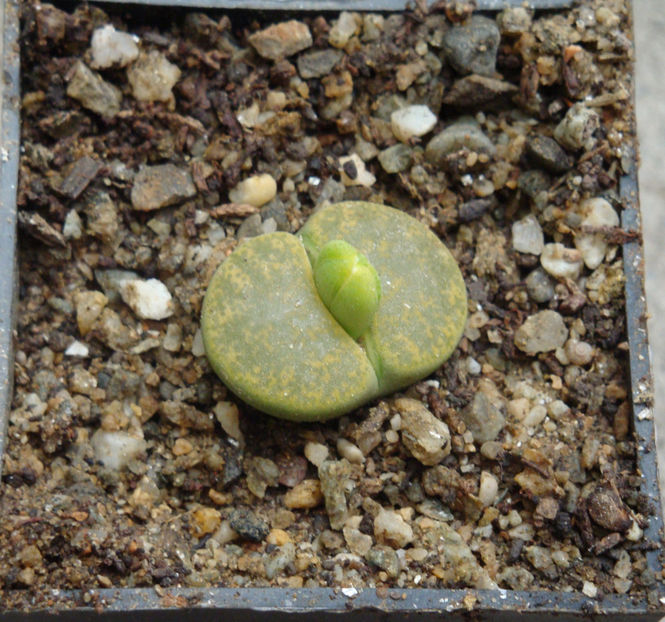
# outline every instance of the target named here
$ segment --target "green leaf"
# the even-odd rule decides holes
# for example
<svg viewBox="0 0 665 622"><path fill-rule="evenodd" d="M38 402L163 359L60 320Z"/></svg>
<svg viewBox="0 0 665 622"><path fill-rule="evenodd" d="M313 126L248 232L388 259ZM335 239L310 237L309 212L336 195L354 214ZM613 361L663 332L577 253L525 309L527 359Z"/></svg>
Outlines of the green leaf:
<svg viewBox="0 0 665 622"><path fill-rule="evenodd" d="M313 214L298 234L303 239L311 260L330 240L343 239L365 255L381 279L382 298L369 330L361 339L379 377L379 393L384 394L403 388L432 373L452 354L463 332L467 313L466 289L459 267L446 247L430 229L404 212L379 204L349 201L332 205Z"/></svg>
<svg viewBox="0 0 665 622"><path fill-rule="evenodd" d="M339 323L354 339L358 339L369 327L373 317L378 308L381 295L381 285L376 271L364 255L358 252L353 246L342 240L332 240L324 245L319 253L314 266L314 280L321 299Z"/></svg>
<svg viewBox="0 0 665 622"><path fill-rule="evenodd" d="M295 236L280 232L249 239L235 250L220 266L211 280L203 302L201 326L205 349L211 365L230 390L257 409L282 418L301 421L323 420L343 414L361 405L376 394L378 384L375 373L363 350L334 319L321 300L314 284L311 267L302 244Z"/></svg>

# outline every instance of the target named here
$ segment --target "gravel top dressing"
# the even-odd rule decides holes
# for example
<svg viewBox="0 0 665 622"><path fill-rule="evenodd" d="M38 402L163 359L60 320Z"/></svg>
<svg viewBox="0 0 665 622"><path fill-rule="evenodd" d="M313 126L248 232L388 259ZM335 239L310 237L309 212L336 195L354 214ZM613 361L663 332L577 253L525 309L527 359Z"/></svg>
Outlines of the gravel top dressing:
<svg viewBox="0 0 665 622"><path fill-rule="evenodd" d="M335 13L286 15L70 6L67 9L25 0L21 6L22 111L15 385L0 496L0 584L4 608L47 607L53 589L247 587L374 589L465 588L573 592L599 602L610 594L658 607L662 576L647 563L647 553L661 546L644 534L656 509L641 489L633 430L621 245L631 236L619 224L625 207L618 182L634 163L631 15L623 0L583 0L575 9L536 12L512 7L495 14L471 14L463 1L396 14ZM385 314L380 302L394 300L384 274L375 321L389 346L370 339L369 318L357 342L336 325L325 335L309 329L289 347L325 379L339 379L312 392L312 413L346 414L323 422L287 422L262 413L238 398L213 371L200 327L203 297L218 267L236 250L231 292L215 279L215 297L234 312L233 331L209 330L218 341L214 356L248 353L234 341L226 349L222 340L252 333L252 357L241 378L269 409L273 387L290 397L271 409L286 419L297 395L299 362L285 352L290 280L269 240L288 239L301 281L309 283L308 263L298 233L312 215L346 200L388 205L425 224L427 241L440 247L452 275L458 264L466 287L467 307L455 308L460 323L467 313L463 334L447 362L398 393L384 391L419 378L404 366L445 333L446 356L459 337L433 300L465 300L462 288L431 292L423 267L389 234L393 247L385 253L381 230L367 248L361 213L347 240L380 266L393 264L414 292ZM235 298L243 296L243 256L253 260L251 305L280 300L269 323L243 325ZM400 355L401 331L411 317L436 318L417 351ZM343 338L352 356L334 358L333 345ZM305 246L319 234L320 215L306 230Z"/></svg>

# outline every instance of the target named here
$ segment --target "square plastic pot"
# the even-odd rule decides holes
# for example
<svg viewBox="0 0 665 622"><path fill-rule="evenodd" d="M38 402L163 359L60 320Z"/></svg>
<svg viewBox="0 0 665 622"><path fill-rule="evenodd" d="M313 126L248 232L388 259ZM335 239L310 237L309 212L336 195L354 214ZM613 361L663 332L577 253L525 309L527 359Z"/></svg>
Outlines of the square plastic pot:
<svg viewBox="0 0 665 622"><path fill-rule="evenodd" d="M57 620L64 622L89 620L150 622L231 620L235 622L310 622L476 620L503 622L521 620L548 621L599 620L618 622L655 622L665 616L665 593L661 582L652 590L650 601L611 594L598 601L582 594L550 591L392 589L380 594L375 590L255 588L180 588L106 589L64 592L54 589L42 603L51 600L48 609L41 605L33 611L0 611L0 620L30 622L44 621L46 612L58 612ZM3 66L0 93L0 457L4 449L8 415L11 403L13 358L12 341L17 277L15 268L16 224L16 195L19 147L19 83L18 0L2 0L0 7L0 56ZM629 172L621 180L620 194L623 200L622 226L627 234L623 250L634 433L638 441L637 468L642 477L641 493L650 498L655 510L644 536L650 541L661 543L662 515L658 486L652 382L646 325L647 312L644 291L644 258L640 234L640 220L635 153L627 153L623 161ZM190 7L277 10L337 10L403 11L406 0L140 0L137 4L174 5ZM477 0L478 10L494 10L523 4L522 0ZM537 9L554 9L569 6L573 0L531 0L528 4ZM656 577L661 577L660 550L647 552L647 560Z"/></svg>

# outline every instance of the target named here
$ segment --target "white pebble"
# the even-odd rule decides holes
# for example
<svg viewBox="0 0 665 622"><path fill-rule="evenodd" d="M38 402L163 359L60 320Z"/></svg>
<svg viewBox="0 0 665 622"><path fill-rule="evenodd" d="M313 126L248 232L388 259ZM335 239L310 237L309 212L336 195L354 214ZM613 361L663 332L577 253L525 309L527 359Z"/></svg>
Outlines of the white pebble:
<svg viewBox="0 0 665 622"><path fill-rule="evenodd" d="M403 548L413 540L413 531L411 527L398 512L381 508L374 520L374 533L376 540L380 543L386 544L396 549Z"/></svg>
<svg viewBox="0 0 665 622"><path fill-rule="evenodd" d="M340 456L355 464L361 464L366 460L361 450L354 444L344 438L340 437L337 441L337 450Z"/></svg>
<svg viewBox="0 0 665 622"><path fill-rule="evenodd" d="M224 430L230 437L239 441L243 441L243 435L240 429L239 420L239 411L237 405L231 402L225 401L221 401L216 404L213 409L214 414Z"/></svg>
<svg viewBox="0 0 665 622"><path fill-rule="evenodd" d="M555 351L555 356L558 362L562 365L569 365L570 361L563 347L558 347Z"/></svg>
<svg viewBox="0 0 665 622"><path fill-rule="evenodd" d="M91 41L91 52L92 58L91 67L95 69L102 69L114 66L123 68L138 58L139 53L139 49L137 44L138 38L125 32L117 31L112 25L108 24L100 28L96 29L93 33Z"/></svg>
<svg viewBox="0 0 665 622"><path fill-rule="evenodd" d="M569 339L564 346L564 350L567 357L571 364L583 366L588 364L592 361L594 353L594 347L587 343L573 339Z"/></svg>
<svg viewBox="0 0 665 622"><path fill-rule="evenodd" d="M156 279L143 280L139 279L126 279L119 284L119 292L123 300L134 312L141 319L161 320L171 316L174 312L174 307L171 295L166 286L160 281Z"/></svg>
<svg viewBox="0 0 665 622"><path fill-rule="evenodd" d="M241 109L236 113L236 117L239 123L246 129L251 129L257 125L260 112L258 102L253 102L250 107Z"/></svg>
<svg viewBox="0 0 665 622"><path fill-rule="evenodd" d="M581 272L583 264L581 253L577 250L565 247L562 243L551 243L545 245L541 255L541 263L546 272L555 277L560 278L569 278L574 280L578 278Z"/></svg>
<svg viewBox="0 0 665 622"><path fill-rule="evenodd" d="M402 142L406 142L413 137L420 137L430 132L435 126L437 122L437 118L426 105L411 105L397 110L392 113L390 118L392 131L396 138Z"/></svg>
<svg viewBox="0 0 665 622"><path fill-rule="evenodd" d="M182 329L179 324L173 323L169 323L164 337L162 343L163 348L170 352L175 352L179 351L182 344Z"/></svg>
<svg viewBox="0 0 665 622"><path fill-rule="evenodd" d="M77 212L74 210L70 210L67 214L64 222L62 232L65 238L77 240L81 238L83 234L83 227L81 219Z"/></svg>
<svg viewBox="0 0 665 622"><path fill-rule="evenodd" d="M570 561L568 556L566 552L561 550L552 551L551 556L553 561L559 568L566 569L570 566Z"/></svg>
<svg viewBox="0 0 665 622"><path fill-rule="evenodd" d="M637 521L633 520L632 524L626 533L626 539L633 542L637 542L641 540L643 535L643 529L638 525Z"/></svg>
<svg viewBox="0 0 665 622"><path fill-rule="evenodd" d="M570 407L561 400L554 400L547 405L548 414L554 419L558 420L570 412Z"/></svg>
<svg viewBox="0 0 665 622"><path fill-rule="evenodd" d="M385 432L385 438L386 442L390 444L394 444L398 442L399 440L399 435L397 431L392 429L390 429Z"/></svg>
<svg viewBox="0 0 665 622"><path fill-rule="evenodd" d="M345 186L361 186L370 187L376 182L376 178L371 172L367 170L364 162L355 152L349 156L344 156L339 159L341 178ZM347 171L348 167L344 167L348 162L353 164L354 173L349 175Z"/></svg>
<svg viewBox="0 0 665 622"><path fill-rule="evenodd" d="M146 444L143 439L133 436L126 432L118 431L107 431L100 429L93 434L90 442L95 454L96 459L102 463L105 467L116 470L122 469L133 459L146 450Z"/></svg>
<svg viewBox="0 0 665 622"><path fill-rule="evenodd" d="M154 101L173 102L173 96L172 90L181 75L180 69L168 60L165 55L156 50L140 53L139 57L127 70L127 77L132 89L133 97L139 101Z"/></svg>
<svg viewBox="0 0 665 622"><path fill-rule="evenodd" d="M343 48L348 42L351 37L359 31L359 24L356 16L357 15L343 10L338 19L333 24L328 36L328 41L330 45L336 48Z"/></svg>
<svg viewBox="0 0 665 622"><path fill-rule="evenodd" d="M76 340L70 344L64 352L65 356L80 357L87 357L89 353L88 347L83 343Z"/></svg>
<svg viewBox="0 0 665 622"><path fill-rule="evenodd" d="M469 374L474 375L479 375L482 369L481 365L477 360L472 357L468 357L466 362L467 366L467 370Z"/></svg>
<svg viewBox="0 0 665 622"><path fill-rule="evenodd" d="M532 540L536 530L534 528L530 523L521 523L509 530L508 529L508 534L512 540L524 540L525 542L529 542L529 540Z"/></svg>
<svg viewBox="0 0 665 622"><path fill-rule="evenodd" d="M512 224L512 239L513 247L517 252L539 255L542 253L544 246L544 235L540 224L536 218L531 214Z"/></svg>
<svg viewBox="0 0 665 622"><path fill-rule="evenodd" d="M269 174L260 174L245 179L229 192L229 198L231 202L241 204L248 204L256 207L260 207L267 203L276 196L277 186L275 179Z"/></svg>
<svg viewBox="0 0 665 622"><path fill-rule="evenodd" d="M535 532L534 526L528 523L523 523L511 528L508 532L508 534L511 539L519 539L523 540L527 542L533 539Z"/></svg>
<svg viewBox="0 0 665 622"><path fill-rule="evenodd" d="M311 441L304 446L304 453L307 460L317 467L320 467L327 458L329 453L327 446L323 444Z"/></svg>
<svg viewBox="0 0 665 622"><path fill-rule="evenodd" d="M596 11L596 19L598 22L600 24L607 27L613 27L617 26L621 22L621 18L608 7L604 6L600 6Z"/></svg>
<svg viewBox="0 0 665 622"><path fill-rule="evenodd" d="M591 598L595 598L598 594L598 590L597 586L593 583L589 581L584 581L582 591L585 595Z"/></svg>
<svg viewBox="0 0 665 622"><path fill-rule="evenodd" d="M228 520L223 520L220 525L216 532L210 538L221 545L226 544L238 538L238 533L232 528Z"/></svg>
<svg viewBox="0 0 665 622"><path fill-rule="evenodd" d="M208 222L210 218L210 214L204 210L199 209L195 210L194 221L195 225L200 226Z"/></svg>
<svg viewBox="0 0 665 622"><path fill-rule="evenodd" d="M479 487L478 498L483 505L483 506L487 507L493 504L496 500L498 496L498 481L490 472L482 471L480 477L480 483Z"/></svg>
<svg viewBox="0 0 665 622"><path fill-rule="evenodd" d="M595 141L593 134L598 128L600 124L600 118L597 112L590 108L585 107L582 103L577 103L568 110L564 118L555 129L553 136L562 146L572 150L577 150L583 147L588 151L593 148Z"/></svg>
<svg viewBox="0 0 665 622"><path fill-rule="evenodd" d="M530 404L529 400L525 398L521 397L509 401L506 408L508 414L519 421L523 421L529 412Z"/></svg>
<svg viewBox="0 0 665 622"><path fill-rule="evenodd" d="M508 513L507 518L509 523L511 527L516 527L521 525L523 521L521 516L518 511L513 509Z"/></svg>
<svg viewBox="0 0 665 622"><path fill-rule="evenodd" d="M585 201L579 206L579 211L582 216L581 227L590 227L594 228L607 227L617 227L619 223L619 216L609 202L601 198L593 198ZM607 251L608 245L603 235L599 233L587 233L581 232L575 236L575 245L581 254L587 267L592 270L598 267L602 261Z"/></svg>
<svg viewBox="0 0 665 622"><path fill-rule="evenodd" d="M537 405L530 409L523 421L524 426L528 428L532 428L538 426L544 420L547 415L547 411L545 407L541 405Z"/></svg>
<svg viewBox="0 0 665 622"><path fill-rule="evenodd" d="M397 413L391 417L390 422L391 429L395 431L399 431L401 428L402 424L401 415Z"/></svg>
<svg viewBox="0 0 665 622"><path fill-rule="evenodd" d="M199 357L203 356L205 353L205 349L203 341L202 334L200 329L198 329L194 336L193 342L192 343L192 347L191 351L194 356Z"/></svg>

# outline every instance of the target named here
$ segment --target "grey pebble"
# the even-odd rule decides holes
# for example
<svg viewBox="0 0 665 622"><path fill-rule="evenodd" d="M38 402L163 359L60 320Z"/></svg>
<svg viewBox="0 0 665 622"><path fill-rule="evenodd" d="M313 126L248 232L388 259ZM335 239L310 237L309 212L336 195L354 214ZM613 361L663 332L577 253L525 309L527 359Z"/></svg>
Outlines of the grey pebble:
<svg viewBox="0 0 665 622"><path fill-rule="evenodd" d="M365 559L371 564L383 570L391 577L396 578L400 572L400 564L398 556L395 550L387 546L379 545L370 549L365 556Z"/></svg>
<svg viewBox="0 0 665 622"><path fill-rule="evenodd" d="M553 139L549 137L541 135L537 135L527 139L526 151L531 160L538 165L550 172L560 175L572 167L572 160L560 145Z"/></svg>
<svg viewBox="0 0 665 622"><path fill-rule="evenodd" d="M278 198L277 196L261 208L259 213L264 221L271 219L275 220L277 231L290 231L290 225L286 213L286 208L283 202Z"/></svg>
<svg viewBox="0 0 665 622"><path fill-rule="evenodd" d="M505 418L501 412L489 399L484 393L477 392L472 401L462 412L462 418L469 430L473 433L474 441L482 443L495 440L505 425Z"/></svg>
<svg viewBox="0 0 665 622"><path fill-rule="evenodd" d="M271 552L265 559L264 564L267 579L272 580L286 568L291 563L295 560L295 545L291 542L287 542L282 546Z"/></svg>
<svg viewBox="0 0 665 622"><path fill-rule="evenodd" d="M67 89L67 95L79 101L82 106L104 117L113 117L119 112L122 99L122 93L118 88L107 82L97 73L88 68L82 61L78 61L74 67Z"/></svg>
<svg viewBox="0 0 665 622"><path fill-rule="evenodd" d="M329 177L313 191L309 191L317 206L327 201L331 203L335 203L340 201L343 199L345 192L345 187L343 183L334 179Z"/></svg>
<svg viewBox="0 0 665 622"><path fill-rule="evenodd" d="M568 330L560 314L548 309L530 316L515 333L514 340L517 347L528 354L533 355L542 352L553 351L565 344L568 334Z"/></svg>
<svg viewBox="0 0 665 622"><path fill-rule="evenodd" d="M115 203L111 198L109 194L105 192L97 192L85 206L85 211L87 218L87 227L90 233L96 237L107 243L111 243L114 239L117 233L119 226L119 220L118 211Z"/></svg>
<svg viewBox="0 0 665 622"><path fill-rule="evenodd" d="M552 280L542 268L537 268L530 273L526 279L526 285L527 291L531 299L538 303L545 303L550 301L554 296L555 292Z"/></svg>
<svg viewBox="0 0 665 622"><path fill-rule="evenodd" d="M120 368L113 371L113 373L106 388L107 395L112 396L112 399L119 399L128 398L136 395L140 389L142 384L140 376L134 372Z"/></svg>
<svg viewBox="0 0 665 622"><path fill-rule="evenodd" d="M390 121L392 113L407 106L407 102L401 95L395 94L390 94L379 97L377 101L374 116L385 121Z"/></svg>
<svg viewBox="0 0 665 622"><path fill-rule="evenodd" d="M58 312L66 315L70 315L74 312L74 308L71 302L65 299L58 297L54 297L47 298L47 302L51 308Z"/></svg>
<svg viewBox="0 0 665 622"><path fill-rule="evenodd" d="M497 51L500 40L500 34L498 28L493 20L480 16L474 16L464 25L451 27L444 35L442 43L446 58L455 70L462 74L476 73L482 75L492 75L495 71Z"/></svg>
<svg viewBox="0 0 665 622"><path fill-rule="evenodd" d="M132 271L126 270L113 269L103 270L99 269L94 272L96 280L102 289L109 302L115 302L121 299L119 291L121 284L125 281L139 278L137 273Z"/></svg>
<svg viewBox="0 0 665 622"><path fill-rule="evenodd" d="M37 372L33 380L33 386L41 401L46 401L52 390L56 387L64 386L52 371L43 369Z"/></svg>
<svg viewBox="0 0 665 622"><path fill-rule="evenodd" d="M306 53L300 55L297 60L297 66L301 78L306 79L323 77L329 74L337 63L341 60L344 55L342 51L330 48L323 50L319 50Z"/></svg>
<svg viewBox="0 0 665 622"><path fill-rule="evenodd" d="M591 149L595 141L592 134L600 127L600 117L596 111L581 104L577 103L568 110L564 118L557 126L554 131L554 137L561 146L574 151L583 147L587 150Z"/></svg>
<svg viewBox="0 0 665 622"><path fill-rule="evenodd" d="M516 86L508 82L489 77L473 74L456 81L443 99L444 104L456 107L475 108L500 103L519 91Z"/></svg>
<svg viewBox="0 0 665 622"><path fill-rule="evenodd" d="M378 155L378 159L383 169L388 173L396 173L404 171L409 165L411 161L411 156L412 150L406 145L402 143L398 143L382 151Z"/></svg>
<svg viewBox="0 0 665 622"><path fill-rule="evenodd" d="M523 172L518 178L518 188L528 196L534 200L539 193L548 190L551 184L551 181L549 175L543 171L538 169L534 169Z"/></svg>
<svg viewBox="0 0 665 622"><path fill-rule="evenodd" d="M255 237L263 234L262 222L261 215L258 213L249 216L242 222L237 231L236 236L238 240L245 238Z"/></svg>
<svg viewBox="0 0 665 622"><path fill-rule="evenodd" d="M267 523L261 519L257 517L255 513L248 509L240 508L233 511L229 517L229 521L232 528L235 531L243 538L257 542L263 541L269 533L269 527Z"/></svg>
<svg viewBox="0 0 665 622"><path fill-rule="evenodd" d="M495 147L491 141L483 132L475 120L468 118L458 120L431 139L426 148L425 157L431 163L441 165L446 156L465 148L471 151L493 155L495 151Z"/></svg>
<svg viewBox="0 0 665 622"><path fill-rule="evenodd" d="M336 461L332 460L327 460L322 463L318 470L321 484L321 489L325 499L325 506L330 522L331 527L337 530L342 528L348 517L349 513L345 491L353 471L350 463L346 459Z"/></svg>
<svg viewBox="0 0 665 622"><path fill-rule="evenodd" d="M495 199L491 198L481 198L477 199L473 199L462 204L458 209L458 215L459 221L465 223L470 222L479 218L495 203Z"/></svg>

